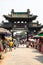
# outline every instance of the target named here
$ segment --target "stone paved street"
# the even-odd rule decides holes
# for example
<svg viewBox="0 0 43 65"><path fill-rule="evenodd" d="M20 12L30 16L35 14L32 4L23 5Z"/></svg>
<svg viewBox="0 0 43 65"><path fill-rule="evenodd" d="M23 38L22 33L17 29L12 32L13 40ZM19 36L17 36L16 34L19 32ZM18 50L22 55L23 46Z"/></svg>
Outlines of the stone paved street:
<svg viewBox="0 0 43 65"><path fill-rule="evenodd" d="M36 49L30 48L26 48L21 46L21 47L15 49L14 51L14 48L12 52L8 52L4 54L4 59L0 61L0 65L43 65L43 54L39 53Z"/></svg>

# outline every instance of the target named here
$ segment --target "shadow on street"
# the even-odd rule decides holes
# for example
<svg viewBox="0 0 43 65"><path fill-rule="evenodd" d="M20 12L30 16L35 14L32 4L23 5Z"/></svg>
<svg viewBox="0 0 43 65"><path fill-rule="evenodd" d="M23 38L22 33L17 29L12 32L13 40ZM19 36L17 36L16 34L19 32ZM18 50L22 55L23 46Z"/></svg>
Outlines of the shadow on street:
<svg viewBox="0 0 43 65"><path fill-rule="evenodd" d="M33 59L40 61L39 62L43 63L43 55L41 56L35 56L37 57Z"/></svg>
<svg viewBox="0 0 43 65"><path fill-rule="evenodd" d="M34 50L31 52L35 53L39 53L39 51L38 50Z"/></svg>

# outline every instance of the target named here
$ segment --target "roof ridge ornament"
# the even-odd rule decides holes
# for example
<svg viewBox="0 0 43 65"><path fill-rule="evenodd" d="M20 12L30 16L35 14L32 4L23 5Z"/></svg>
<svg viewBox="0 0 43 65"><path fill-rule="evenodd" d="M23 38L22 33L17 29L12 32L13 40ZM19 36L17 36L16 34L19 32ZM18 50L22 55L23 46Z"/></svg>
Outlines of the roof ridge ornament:
<svg viewBox="0 0 43 65"><path fill-rule="evenodd" d="M27 11L30 15L30 9L27 9Z"/></svg>
<svg viewBox="0 0 43 65"><path fill-rule="evenodd" d="M30 13L30 9L27 9L28 16L29 18Z"/></svg>
<svg viewBox="0 0 43 65"><path fill-rule="evenodd" d="M14 9L12 9L11 12L11 14L14 14Z"/></svg>

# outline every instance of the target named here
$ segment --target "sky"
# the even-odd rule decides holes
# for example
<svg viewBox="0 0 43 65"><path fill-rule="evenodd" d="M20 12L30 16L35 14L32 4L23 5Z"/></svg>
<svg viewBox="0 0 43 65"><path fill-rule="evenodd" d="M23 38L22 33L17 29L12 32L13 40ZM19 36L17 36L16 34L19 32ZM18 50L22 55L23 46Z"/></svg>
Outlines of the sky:
<svg viewBox="0 0 43 65"><path fill-rule="evenodd" d="M6 21L3 16L5 14L9 14L11 11L11 9L14 9L15 12L20 12L18 11L22 12L26 12L28 8L29 10L30 8L30 10L33 15L37 15L38 16L36 20L38 20L40 24L41 23L43 26L43 0L0 0L0 23L2 20Z"/></svg>

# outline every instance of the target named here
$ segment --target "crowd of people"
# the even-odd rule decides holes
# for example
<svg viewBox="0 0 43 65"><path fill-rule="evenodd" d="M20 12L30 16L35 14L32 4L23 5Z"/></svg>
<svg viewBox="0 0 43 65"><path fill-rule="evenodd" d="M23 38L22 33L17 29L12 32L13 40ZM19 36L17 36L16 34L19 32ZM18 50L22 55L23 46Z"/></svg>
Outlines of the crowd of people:
<svg viewBox="0 0 43 65"><path fill-rule="evenodd" d="M32 41L28 40L28 42L26 39L26 41L22 39L22 40L19 41L15 39L16 40L11 41L13 40L7 40L3 35L0 39L0 60L2 56L3 51L4 52L6 53L9 48L9 51L12 51L12 48L16 49L15 48L20 46L18 45L26 45L26 48L29 48L30 45L31 47L39 50L40 52L41 50L41 48L43 44L43 39L39 38L41 39L33 39L36 41ZM42 49L42 51L43 51L43 50Z"/></svg>
<svg viewBox="0 0 43 65"><path fill-rule="evenodd" d="M27 48L31 47L37 49L38 51L43 53L43 38L39 37L41 38L36 38L32 39L34 38L29 38L27 42L27 39L25 42L25 39L20 41L21 42L19 43L24 45L25 43L26 47Z"/></svg>
<svg viewBox="0 0 43 65"><path fill-rule="evenodd" d="M12 48L14 48L15 50L16 46L14 43L15 42L11 40L7 40L3 35L0 39L0 60L2 57L3 52L5 52L6 54L8 47L10 52L11 50L12 52Z"/></svg>

